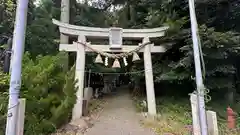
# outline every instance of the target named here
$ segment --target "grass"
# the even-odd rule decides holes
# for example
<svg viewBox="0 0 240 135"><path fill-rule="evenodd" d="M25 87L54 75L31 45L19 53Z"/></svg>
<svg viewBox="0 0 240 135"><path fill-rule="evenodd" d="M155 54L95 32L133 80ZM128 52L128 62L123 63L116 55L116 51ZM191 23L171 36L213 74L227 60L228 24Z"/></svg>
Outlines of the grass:
<svg viewBox="0 0 240 135"><path fill-rule="evenodd" d="M191 125L192 122L191 117L191 112L190 103L185 100L177 100L173 98L168 98L164 97L166 98L160 98L156 100L157 106L157 110L158 114L160 114L156 121L148 120L143 121L144 126L154 129L159 135L163 135L169 133L173 134L174 135L190 135L190 131L187 127L187 125ZM135 102L136 108L139 111L145 111L148 109L142 105L141 101L142 103L143 98L139 99L135 98Z"/></svg>
<svg viewBox="0 0 240 135"><path fill-rule="evenodd" d="M168 133L170 135L191 135L190 131L187 127L192 124L191 111L191 107L189 99L177 99L166 97L156 98L157 107L157 111L160 116L158 117L156 121L146 120L142 123L146 126L152 128L160 135L164 135ZM239 135L240 130L236 131L238 130L232 131L227 129L226 111L227 105L223 103L219 102L211 102L206 104L206 105L207 110L212 110L216 112L217 113L219 130L219 135ZM142 101L146 99L142 98L138 98L134 97L135 101L136 109L139 111L145 111L148 109L147 108L143 106ZM240 108L240 104L238 104L233 107L236 112L239 112ZM236 123L238 128L240 125L240 119L238 119Z"/></svg>

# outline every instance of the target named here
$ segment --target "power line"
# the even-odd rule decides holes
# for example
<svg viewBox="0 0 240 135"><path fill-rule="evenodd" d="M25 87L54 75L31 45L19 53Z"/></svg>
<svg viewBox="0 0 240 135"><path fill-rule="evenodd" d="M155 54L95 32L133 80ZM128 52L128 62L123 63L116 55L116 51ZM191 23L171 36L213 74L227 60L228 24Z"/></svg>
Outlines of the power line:
<svg viewBox="0 0 240 135"><path fill-rule="evenodd" d="M130 74L136 74L141 73L146 71L144 70L139 70L141 71L127 72L100 72L86 71L83 72L87 73L100 74L119 74L117 75L121 74L125 74L123 75Z"/></svg>
<svg viewBox="0 0 240 135"><path fill-rule="evenodd" d="M92 71L88 71L84 70L83 72L87 73L91 72L89 73L100 74L119 74L123 75L130 74L137 74L142 73L146 71L151 71L149 70L145 70L145 69L137 71L127 72L97 72L95 71L94 73L93 69L87 69ZM159 68L159 66L156 66L151 69L153 70L157 68ZM153 65L157 64L157 62L153 64Z"/></svg>

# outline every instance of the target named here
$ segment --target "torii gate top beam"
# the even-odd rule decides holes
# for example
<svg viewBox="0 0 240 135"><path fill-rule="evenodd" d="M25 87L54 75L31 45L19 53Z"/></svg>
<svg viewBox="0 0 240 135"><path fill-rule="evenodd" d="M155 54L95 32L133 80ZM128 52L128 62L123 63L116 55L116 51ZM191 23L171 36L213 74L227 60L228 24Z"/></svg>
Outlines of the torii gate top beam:
<svg viewBox="0 0 240 135"><path fill-rule="evenodd" d="M74 36L83 35L87 37L109 37L109 28L90 27L82 26L71 25L71 24L61 22L57 20L54 19L52 20L54 24L59 26L60 32L64 34ZM125 38L133 38L142 39L145 37L153 38L160 37L164 36L165 31L170 27L158 27L160 28L142 29L122 29L122 37Z"/></svg>

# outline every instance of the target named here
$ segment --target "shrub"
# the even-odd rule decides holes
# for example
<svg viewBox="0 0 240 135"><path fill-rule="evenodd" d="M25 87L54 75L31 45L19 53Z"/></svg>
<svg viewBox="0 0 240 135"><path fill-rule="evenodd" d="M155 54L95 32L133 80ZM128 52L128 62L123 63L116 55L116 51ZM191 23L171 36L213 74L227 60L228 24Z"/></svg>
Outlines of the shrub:
<svg viewBox="0 0 240 135"><path fill-rule="evenodd" d="M8 104L7 100L8 102L8 93L6 91L8 87L9 81L9 75L5 74L2 72L0 72L0 135L4 134L4 132L3 132L5 127L6 121L6 109Z"/></svg>
<svg viewBox="0 0 240 135"><path fill-rule="evenodd" d="M71 115L71 112L76 100L75 91L76 91L74 77L74 67L68 72L63 71L63 65L62 63L64 54L60 53L55 56L39 56L34 60L30 58L30 54L26 53L23 59L22 78L21 97L26 98L25 127L25 135L45 135L55 131L59 127L66 123L69 119ZM4 106L2 101L4 100L0 98L0 106ZM8 96L2 96L5 98ZM6 111L1 111L6 113Z"/></svg>

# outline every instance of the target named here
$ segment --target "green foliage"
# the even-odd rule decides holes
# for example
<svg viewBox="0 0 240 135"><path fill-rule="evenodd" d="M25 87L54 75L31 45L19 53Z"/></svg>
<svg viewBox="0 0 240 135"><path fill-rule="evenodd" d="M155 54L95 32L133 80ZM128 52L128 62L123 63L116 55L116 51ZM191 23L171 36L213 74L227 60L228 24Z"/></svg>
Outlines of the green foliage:
<svg viewBox="0 0 240 135"><path fill-rule="evenodd" d="M50 0L43 0L40 5L33 10L32 13L34 15L33 18L28 18L31 23L28 25L26 33L26 51L29 51L31 55L35 57L40 54L43 55L56 54L59 42L59 41L55 40L57 39L59 35L58 33L57 26L52 23L52 18L59 18L59 15L60 9L54 7L54 3Z"/></svg>
<svg viewBox="0 0 240 135"><path fill-rule="evenodd" d="M0 73L1 80L0 83L0 135L1 135L5 134L3 132L5 128L6 120L6 110L8 103L8 94L6 90L7 90L9 82L9 75L5 74L1 72Z"/></svg>
<svg viewBox="0 0 240 135"><path fill-rule="evenodd" d="M75 84L76 82L74 76L74 67L68 72L63 71L62 59L65 55L61 53L55 56L37 56L36 60L32 60L29 53L26 53L23 61L22 80L21 97L26 99L26 106L25 129L25 135L36 135L52 133L57 128L68 122L71 115L71 112L76 100L75 92L76 92ZM2 95L6 91L2 91L0 100L2 109L6 109L7 97L6 95ZM6 110L2 111L1 110L1 114L6 113Z"/></svg>
<svg viewBox="0 0 240 135"><path fill-rule="evenodd" d="M184 99L177 99L166 97L160 97L162 98L157 98L156 102L157 104L157 110L159 114L157 117L156 121L152 122L150 121L146 121L143 123L144 125L152 128L160 135L167 134L167 133L172 134L186 135L191 132L189 132L186 127L192 123L191 112L189 101ZM137 98L139 99L135 100L135 104L138 110L146 112L147 108L142 105L142 100L141 98Z"/></svg>
<svg viewBox="0 0 240 135"><path fill-rule="evenodd" d="M24 64L23 71L23 88L23 97L27 99L27 109L26 107L27 112L25 134L36 134L44 133L44 134L53 132L56 128L67 122L71 113L71 111L76 100L75 94L76 90L75 88L74 73L73 69L67 73L64 73L62 69L62 60L63 54L60 54L56 56L41 56L37 57L36 61L27 60L29 61ZM30 81L29 78L33 78Z"/></svg>
<svg viewBox="0 0 240 135"><path fill-rule="evenodd" d="M2 91L6 89L6 86L7 88L10 80L9 75L2 72L0 72L0 79L1 77L0 84L0 91Z"/></svg>
<svg viewBox="0 0 240 135"><path fill-rule="evenodd" d="M106 11L100 8L103 7L100 4L102 3L99 3L99 8L96 6L94 6L98 3L93 2L93 6L91 6L90 6L86 3L75 3L72 8L74 9L74 16L72 22L73 24L78 25L93 27L109 27L113 21L113 16L112 18L111 14Z"/></svg>
<svg viewBox="0 0 240 135"><path fill-rule="evenodd" d="M172 46L161 58L157 55L153 55L152 59L153 61L153 65L154 81L158 83L167 82L174 84L186 84L186 82L194 82L195 78L193 55L192 40L190 28L188 3L187 1L172 0L171 2L155 0L145 1L139 0L138 2L128 1L126 5L120 10L119 14L122 19L124 26L133 28L156 27L167 25L171 28L166 32L166 36L153 42L156 44L165 44L170 42ZM206 70L205 75L205 85L212 91L219 91L219 93L223 93L230 91L235 91L239 81L239 49L238 44L240 39L239 34L233 31L239 30L237 29L233 29L234 24L236 27L238 20L238 12L239 4L232 4L236 2L228 1L223 1L217 2L205 1L203 2L196 2L197 14L199 24L203 24L199 28L201 43ZM131 71L136 71L143 70L143 60L139 64L135 64L131 67ZM221 14L216 15L217 12L224 12L228 11L224 14L232 13L233 18L226 17L222 18ZM132 75L133 80L144 78L144 72L142 73ZM208 8L214 5L219 7L216 9ZM224 4L228 4L228 8L223 8ZM229 20L230 19L232 24L222 20ZM223 94L217 96L222 99L224 94ZM233 8L236 13L237 14L233 14ZM202 10L203 8L207 10ZM232 31L225 31L230 30Z"/></svg>
<svg viewBox="0 0 240 135"><path fill-rule="evenodd" d="M233 77L235 73L236 75L236 64L235 66L236 58L239 55L238 50L238 43L240 38L238 34L230 32L226 32L224 33L220 32L216 32L213 28L208 28L205 26L201 26L200 29L201 43L205 62L206 70L206 79L207 87L211 89L222 89L227 88L227 89L231 88L231 89L235 87ZM193 57L192 40L190 34L189 35L188 33L189 37L185 39L184 40L186 44L180 48L180 51L185 55L179 61L175 62L173 62L169 65L172 69L170 72L170 74L173 72L179 71L180 68L182 72L183 73L187 73L186 76L194 76L194 72L189 69L193 68ZM177 73L176 72L175 76L185 76L185 75ZM169 74L169 73L165 73L164 75Z"/></svg>
<svg viewBox="0 0 240 135"><path fill-rule="evenodd" d="M15 16L16 5L13 0L7 0L5 1L1 0L0 3L1 7L0 5L0 15L1 13L0 20L0 25L3 27L0 27L0 31L1 35L4 34L8 35L8 34L12 33L11 30L13 29Z"/></svg>
<svg viewBox="0 0 240 135"><path fill-rule="evenodd" d="M71 110L72 106L75 101L74 74L72 70L68 73L62 70L62 62L64 58L62 54L55 56L44 56L49 55L57 54L59 39L59 32L56 26L52 24L52 18L60 18L60 2L56 0L41 0L41 4L37 7L31 3L35 0L30 0L28 15L28 25L26 35L26 50L30 52L25 55L24 59L21 96L27 99L26 134L44 134L52 132L57 127L66 122ZM149 28L165 26L166 25L170 27L165 36L159 39L154 40L155 44L163 45L170 42L172 46L166 53L159 55L152 54L154 79L155 83L179 84L188 85L194 82L194 67L191 35L189 27L189 17L188 4L187 0L173 0L169 1L163 0L103 0L95 2L91 6L86 3L77 3L72 0L70 21L72 24L96 27L109 27L114 22L118 21L119 26L125 28ZM239 62L239 49L238 44L240 39L239 34L232 31L239 31L239 26L238 28L240 7L237 1L228 0L230 1L223 0L215 1L206 0L202 1L196 1L196 8L197 18L200 25L199 31L206 69L205 83L208 88L219 93L230 91L238 90L239 78L240 76L239 71L240 67ZM12 0L0 1L0 34L8 36L12 34L16 7L16 2ZM6 92L8 88L9 80L9 76L0 72L1 81L0 82L0 99L1 103L0 110L0 114L4 115L7 102L7 97ZM86 67L94 72L116 72L117 70L106 67L102 65L92 63L96 55L89 54L86 59ZM138 63L130 64L131 71L143 71L143 60ZM144 79L144 72L132 75L132 80L136 80L139 85L139 80ZM122 8L112 10L111 6L120 7ZM218 94L218 98L222 98L224 94ZM0 126L2 127L5 122L0 121ZM181 88L175 90L182 92Z"/></svg>
<svg viewBox="0 0 240 135"><path fill-rule="evenodd" d="M196 7L197 9L197 16L200 24L205 24L209 27L213 27L217 29L217 31L235 31L239 32L240 31L240 27L237 24L239 23L240 19L239 15L240 11L239 1L231 0L218 0L214 1L210 0L203 0L205 1L200 1L198 2ZM212 8L215 7L217 8Z"/></svg>

